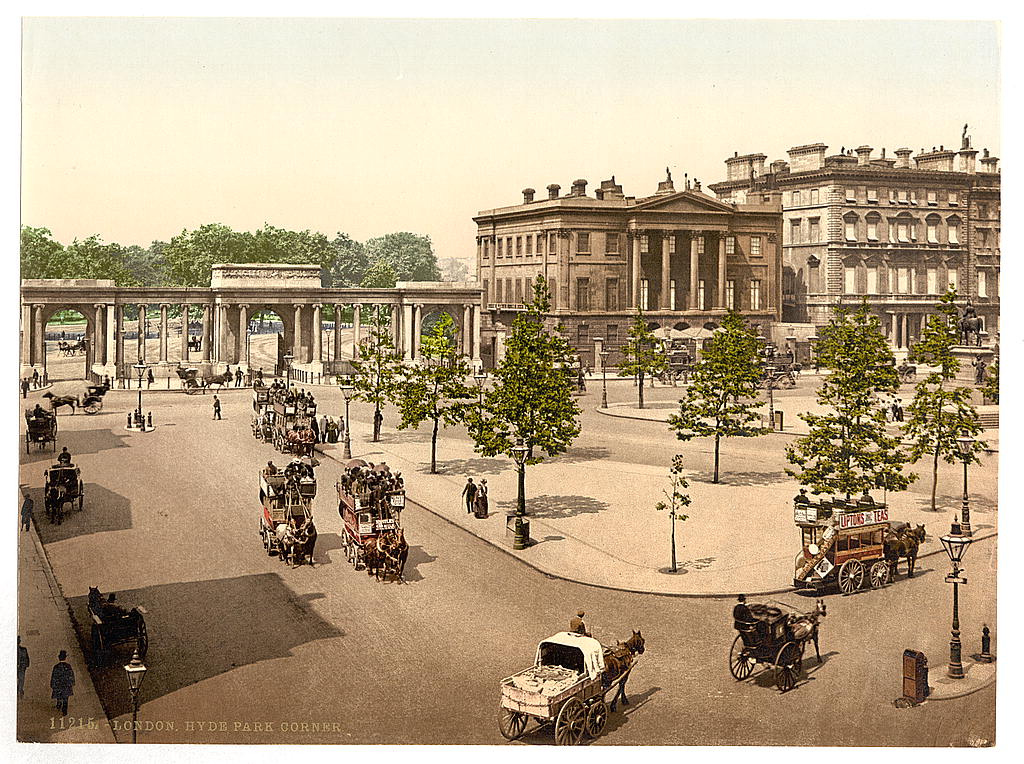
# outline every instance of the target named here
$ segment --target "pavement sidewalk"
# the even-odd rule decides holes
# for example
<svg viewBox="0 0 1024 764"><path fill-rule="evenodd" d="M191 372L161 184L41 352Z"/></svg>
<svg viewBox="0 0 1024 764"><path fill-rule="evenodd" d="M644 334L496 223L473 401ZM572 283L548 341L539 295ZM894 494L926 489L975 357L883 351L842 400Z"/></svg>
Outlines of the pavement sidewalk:
<svg viewBox="0 0 1024 764"><path fill-rule="evenodd" d="M30 531L19 531L18 550L18 630L22 643L28 650L31 664L26 673L25 696L17 701L17 738L19 742L117 743L97 694L69 617L67 603L53 575L33 522ZM68 651L68 660L75 673L74 693L69 702L69 716L62 718L50 697L50 672L61 649ZM46 519L43 509L38 506L35 511Z"/></svg>

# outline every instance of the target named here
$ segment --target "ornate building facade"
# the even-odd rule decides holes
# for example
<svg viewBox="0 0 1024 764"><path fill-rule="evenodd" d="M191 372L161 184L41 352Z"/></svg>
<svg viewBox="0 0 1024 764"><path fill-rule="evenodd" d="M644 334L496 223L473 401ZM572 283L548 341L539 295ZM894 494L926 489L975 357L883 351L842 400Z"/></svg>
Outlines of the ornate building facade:
<svg viewBox="0 0 1024 764"><path fill-rule="evenodd" d="M735 308L761 330L781 318L781 203L778 191L746 194L743 202L720 201L703 192L698 181L686 182L678 193L669 173L654 195L639 198L626 196L613 177L603 182L593 195L587 195L585 179L573 182L570 193L562 196L558 184L549 185L546 199L536 199L534 189L523 190L523 203L481 211L473 220L477 225L477 278L483 289L482 358L490 366L500 358L503 331L532 295L534 278L542 275L551 287L553 316L585 363L595 364L595 347L611 351L610 363L615 363L637 306L645 312L650 326L695 332L716 328L728 308Z"/></svg>
<svg viewBox="0 0 1024 764"><path fill-rule="evenodd" d="M895 349L906 348L921 336L924 319L950 284L973 303L991 339L998 331L999 304L1000 176L997 159L985 149L980 161L965 128L959 151L939 147L913 156L911 148L898 148L892 157L872 157L873 147L863 146L829 155L827 145L819 143L790 148L788 161L774 161L765 170L765 154L736 155L726 160L727 180L709 185L721 201L742 203L753 193L758 199L768 192L781 192L783 208L782 311L784 322L825 324L837 302L857 303L865 296Z"/></svg>

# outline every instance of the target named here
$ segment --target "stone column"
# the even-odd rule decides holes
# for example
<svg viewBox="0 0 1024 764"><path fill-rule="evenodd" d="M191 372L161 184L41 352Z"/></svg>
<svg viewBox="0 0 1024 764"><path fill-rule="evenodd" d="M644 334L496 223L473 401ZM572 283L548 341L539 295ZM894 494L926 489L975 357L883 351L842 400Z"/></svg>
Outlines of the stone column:
<svg viewBox="0 0 1024 764"><path fill-rule="evenodd" d="M190 305L186 303L181 304L182 326L181 352L180 357L184 365L189 359L189 349L188 345L189 335L189 322Z"/></svg>
<svg viewBox="0 0 1024 764"><path fill-rule="evenodd" d="M294 307L294 322L293 345L292 356L293 354L293 363L304 363L304 357L301 350L302 342L302 305L296 304Z"/></svg>
<svg viewBox="0 0 1024 764"><path fill-rule="evenodd" d="M339 304L334 304L335 327L334 338L334 357L336 362L341 361L343 344L340 335L340 325L343 305Z"/></svg>
<svg viewBox="0 0 1024 764"><path fill-rule="evenodd" d="M391 304L387 306L389 312L390 322L390 331L395 350L401 351L401 334L400 330L401 316L401 312L397 304Z"/></svg>
<svg viewBox="0 0 1024 764"><path fill-rule="evenodd" d="M201 339L201 360L205 362L211 362L211 357L212 324L211 317L211 305L207 303L203 305Z"/></svg>
<svg viewBox="0 0 1024 764"><path fill-rule="evenodd" d="M696 310L698 307L698 272L699 268L698 241L698 234L693 231L690 246L690 270L688 304L690 310Z"/></svg>
<svg viewBox="0 0 1024 764"><path fill-rule="evenodd" d="M462 345L462 355L471 355L472 339L472 325L471 321L472 311L472 304L466 304L463 306Z"/></svg>
<svg viewBox="0 0 1024 764"><path fill-rule="evenodd" d="M125 309L125 305L116 305L114 316L115 350L115 359L116 375L122 378L126 376L124 367L125 359L125 319L124 315Z"/></svg>
<svg viewBox="0 0 1024 764"><path fill-rule="evenodd" d="M247 347L248 327L248 304L239 304L238 343L237 341L238 353L237 359L239 364L244 364L248 369L249 363L249 359L246 351Z"/></svg>
<svg viewBox="0 0 1024 764"><path fill-rule="evenodd" d="M321 363L322 351L322 327L321 304L312 304L311 327L311 354L310 363Z"/></svg>
<svg viewBox="0 0 1024 764"><path fill-rule="evenodd" d="M420 353L422 328L423 304L414 305L412 332L412 357L418 360Z"/></svg>
<svg viewBox="0 0 1024 764"><path fill-rule="evenodd" d="M28 304L22 304L22 336L21 361L24 366L32 366L33 334L33 323L32 306Z"/></svg>
<svg viewBox="0 0 1024 764"><path fill-rule="evenodd" d="M661 285L659 307L660 310L668 310L670 306L670 237L663 233L662 238L661 279Z"/></svg>
<svg viewBox="0 0 1024 764"><path fill-rule="evenodd" d="M138 360L140 363L146 360L146 304L138 304Z"/></svg>
<svg viewBox="0 0 1024 764"><path fill-rule="evenodd" d="M471 311L472 315L472 359L476 362L480 362L481 329L480 314L480 305L474 304Z"/></svg>
<svg viewBox="0 0 1024 764"><path fill-rule="evenodd" d="M42 316L43 304L35 304L33 307L33 338L34 342L33 357L33 365L42 365L45 370L45 327Z"/></svg>
<svg viewBox="0 0 1024 764"><path fill-rule="evenodd" d="M105 327L106 309L106 305L101 303L99 304L94 304L95 312L95 318L93 328L93 364L105 365L106 361L106 331Z"/></svg>
<svg viewBox="0 0 1024 764"><path fill-rule="evenodd" d="M640 303L641 291L640 287L641 277L641 236L638 231L634 233L633 239L631 271L632 297L632 304L634 308L640 307Z"/></svg>
<svg viewBox="0 0 1024 764"><path fill-rule="evenodd" d="M406 359L412 360L413 352L414 318L413 319L414 307L410 304L402 305L403 313L403 321L402 325L403 341L403 345Z"/></svg>
<svg viewBox="0 0 1024 764"><path fill-rule="evenodd" d="M160 303L160 354L159 359L161 363L166 364L168 360L168 309L169 305L165 303Z"/></svg>
<svg viewBox="0 0 1024 764"><path fill-rule="evenodd" d="M361 312L362 304L353 304L353 327L352 350L352 359L359 358L359 346L361 330Z"/></svg>
<svg viewBox="0 0 1024 764"><path fill-rule="evenodd" d="M104 343L104 358L103 363L106 365L114 364L114 351L116 344L116 320L115 316L116 310L116 306L112 304L107 304L103 307L105 312L104 325L105 336Z"/></svg>
<svg viewBox="0 0 1024 764"><path fill-rule="evenodd" d="M719 239L718 268L717 307L721 309L727 309L726 300L726 279L727 267L726 238L726 234L720 234Z"/></svg>

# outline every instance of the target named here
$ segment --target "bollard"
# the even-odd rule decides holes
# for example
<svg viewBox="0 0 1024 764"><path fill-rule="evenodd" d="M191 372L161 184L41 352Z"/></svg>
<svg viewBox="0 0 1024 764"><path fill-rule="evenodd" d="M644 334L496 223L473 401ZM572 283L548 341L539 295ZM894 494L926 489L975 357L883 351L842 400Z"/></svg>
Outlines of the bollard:
<svg viewBox="0 0 1024 764"><path fill-rule="evenodd" d="M152 411L148 412L148 426L151 430L153 427Z"/></svg>
<svg viewBox="0 0 1024 764"><path fill-rule="evenodd" d="M130 412L127 416L127 426L128 428L132 428L132 415Z"/></svg>
<svg viewBox="0 0 1024 764"><path fill-rule="evenodd" d="M991 653L991 644L990 629L985 623L982 630L981 649L981 654L977 657L977 661L981 663L990 663L994 662L995 658Z"/></svg>

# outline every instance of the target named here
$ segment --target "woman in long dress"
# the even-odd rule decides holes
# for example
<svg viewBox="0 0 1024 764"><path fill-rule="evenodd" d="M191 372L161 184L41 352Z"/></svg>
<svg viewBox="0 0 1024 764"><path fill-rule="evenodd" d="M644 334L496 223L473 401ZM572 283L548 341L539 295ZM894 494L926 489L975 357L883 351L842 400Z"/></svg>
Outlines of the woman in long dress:
<svg viewBox="0 0 1024 764"><path fill-rule="evenodd" d="M480 517L488 517L488 508L487 483L486 479L482 479L479 484L474 503L475 516Z"/></svg>

